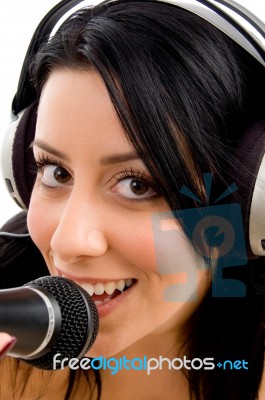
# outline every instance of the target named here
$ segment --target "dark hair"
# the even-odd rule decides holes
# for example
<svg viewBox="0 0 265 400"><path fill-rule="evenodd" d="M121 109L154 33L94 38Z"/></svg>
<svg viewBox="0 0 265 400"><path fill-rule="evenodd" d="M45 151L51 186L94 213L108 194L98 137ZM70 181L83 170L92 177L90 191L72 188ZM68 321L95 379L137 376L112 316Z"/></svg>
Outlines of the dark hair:
<svg viewBox="0 0 265 400"><path fill-rule="evenodd" d="M161 189L161 193L173 210L197 206L195 201L181 196L180 189L184 184L206 203L202 177L205 172L212 172L219 195L224 187L233 180L232 167L236 161L236 149L248 125L264 116L264 105L263 98L265 86L264 69L240 47L206 21L187 11L172 5L147 1L127 1L113 3L79 11L67 20L59 30L37 54L31 67L32 80L39 94L51 71L56 68L67 67L73 70L95 70L99 72L105 83L129 141L133 144ZM235 359L248 360L249 370L238 370L189 371L190 394L198 400L256 400L263 368L264 344L264 271L264 258L259 258L242 267L230 267L224 270L225 278L243 280L248 290L245 298L214 298L209 291L189 322L184 352L190 359L212 357L216 360Z"/></svg>
<svg viewBox="0 0 265 400"><path fill-rule="evenodd" d="M49 272L41 253L32 241L30 237L26 238L15 238L0 236L0 285L1 289L3 289L20 286L28 282L41 276L49 275ZM25 211L16 215L1 227L1 231L11 232L17 234L24 234L28 232L26 222L27 214Z"/></svg>

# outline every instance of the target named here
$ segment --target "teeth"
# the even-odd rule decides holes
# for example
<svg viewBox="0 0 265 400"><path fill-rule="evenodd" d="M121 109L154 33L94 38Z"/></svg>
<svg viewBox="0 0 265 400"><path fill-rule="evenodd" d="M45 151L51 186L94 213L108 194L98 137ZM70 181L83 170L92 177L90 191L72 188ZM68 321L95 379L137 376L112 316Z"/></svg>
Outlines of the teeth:
<svg viewBox="0 0 265 400"><path fill-rule="evenodd" d="M132 285L133 281L131 280L133 279L129 279L125 281L126 288L127 287L133 286Z"/></svg>
<svg viewBox="0 0 265 400"><path fill-rule="evenodd" d="M104 293L105 289L103 284L101 283L96 283L94 286L94 293L97 295L102 295Z"/></svg>
<svg viewBox="0 0 265 400"><path fill-rule="evenodd" d="M120 280L117 284L117 289L121 291L123 291L123 290L125 287L125 281L124 280Z"/></svg>
<svg viewBox="0 0 265 400"><path fill-rule="evenodd" d="M87 291L90 296L94 296L92 294L101 295L105 292L110 296L111 296L117 288L121 293L125 288L129 288L133 283L132 279L129 279L125 280L115 281L104 283L99 282L95 284L88 283L84 283L79 286L81 286Z"/></svg>
<svg viewBox="0 0 265 400"><path fill-rule="evenodd" d="M80 284L81 287L87 291L90 296L94 296L92 294L101 295L105 292L110 296L111 296L117 288L121 293L125 288L129 288L133 284L133 280L131 279L126 279L128 280L110 281L112 282L103 283L99 282L94 284L90 283L84 283ZM106 298L103 302L109 301L110 298ZM103 303L101 302L99 301L99 303Z"/></svg>
<svg viewBox="0 0 265 400"><path fill-rule="evenodd" d="M94 293L94 289L93 285L89 283L84 283L86 284L82 284L82 287L87 291L90 296L92 296Z"/></svg>
<svg viewBox="0 0 265 400"><path fill-rule="evenodd" d="M95 301L95 305L98 306L104 304L102 303L106 303L110 301L111 300L109 297L103 300L104 301L97 300Z"/></svg>
<svg viewBox="0 0 265 400"><path fill-rule="evenodd" d="M116 286L114 282L109 282L104 285L105 287L105 291L108 295L112 295L114 292L116 288Z"/></svg>

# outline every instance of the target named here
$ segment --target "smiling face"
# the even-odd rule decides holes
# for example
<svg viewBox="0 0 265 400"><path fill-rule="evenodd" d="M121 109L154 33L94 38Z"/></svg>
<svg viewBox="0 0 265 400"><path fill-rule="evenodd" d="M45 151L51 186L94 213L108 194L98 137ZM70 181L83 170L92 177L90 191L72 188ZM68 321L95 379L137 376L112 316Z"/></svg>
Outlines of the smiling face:
<svg viewBox="0 0 265 400"><path fill-rule="evenodd" d="M173 343L184 322L198 305L206 286L204 280L205 272L200 267L201 261L188 244L177 223L172 220L164 222L166 227L154 232L153 218L170 210L166 202L159 194L146 167L126 137L103 81L96 72L59 69L51 73L43 89L39 105L35 140L33 145L34 155L39 170L31 199L28 215L28 225L31 236L43 255L51 274L70 278L85 288L97 303L100 319L100 330L96 341L89 354L94 357L100 355L109 356L119 353L144 338L158 337L168 333ZM165 289L173 284L176 291L185 285L185 299L170 302L165 300ZM163 273L163 267L157 265L157 251L161 260L167 264L173 247L177 273ZM159 250L154 238L170 229L173 233ZM188 301L195 291L199 290L198 301ZM193 276L192 283L188 285L187 271Z"/></svg>

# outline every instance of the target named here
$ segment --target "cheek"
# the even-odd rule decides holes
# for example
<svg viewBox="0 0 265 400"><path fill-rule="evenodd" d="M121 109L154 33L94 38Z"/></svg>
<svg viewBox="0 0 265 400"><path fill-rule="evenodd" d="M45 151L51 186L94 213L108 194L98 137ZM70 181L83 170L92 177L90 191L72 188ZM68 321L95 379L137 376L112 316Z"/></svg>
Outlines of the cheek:
<svg viewBox="0 0 265 400"><path fill-rule="evenodd" d="M115 239L117 248L119 248L123 256L133 265L149 273L154 273L162 279L166 285L176 283L185 284L187 281L197 283L197 277L202 261L189 243L179 226L174 220L169 227L162 224L157 225L152 217L147 219L142 218L137 222L135 219L131 221L126 220L126 224L121 222L116 229L112 232Z"/></svg>
<svg viewBox="0 0 265 400"><path fill-rule="evenodd" d="M142 270L147 271L156 271L156 254L152 227L152 223L150 222L150 218L140 218L139 219L135 218L131 221L127 219L119 223L114 231L112 231L112 237L115 241L114 245L119 251L124 259L126 259L129 263Z"/></svg>
<svg viewBox="0 0 265 400"><path fill-rule="evenodd" d="M192 301L197 300L200 284L204 278L205 272L202 259L193 248L187 239L179 225L175 220L168 221L157 224L156 219L152 218L150 220L140 224L134 224L134 227L141 226L141 228L135 229L127 229L123 234L119 234L123 241L122 248L128 261L144 271L150 277L155 275L158 280L161 293L165 302L179 302Z"/></svg>

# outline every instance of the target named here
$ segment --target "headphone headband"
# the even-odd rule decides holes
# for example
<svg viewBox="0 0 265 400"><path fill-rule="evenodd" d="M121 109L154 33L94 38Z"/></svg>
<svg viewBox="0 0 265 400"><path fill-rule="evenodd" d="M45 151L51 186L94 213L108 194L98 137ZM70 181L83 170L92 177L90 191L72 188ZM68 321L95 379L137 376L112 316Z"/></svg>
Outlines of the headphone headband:
<svg viewBox="0 0 265 400"><path fill-rule="evenodd" d="M18 84L17 91L14 97L12 104L12 112L15 117L28 106L36 99L36 94L34 89L29 83L28 61L32 55L36 53L49 35L52 30L61 17L75 5L80 3L80 0L63 0L50 10L41 21L38 25L33 35L27 50L22 67Z"/></svg>
<svg viewBox="0 0 265 400"><path fill-rule="evenodd" d="M247 51L265 67L265 24L250 12L232 0L227 1L225 0L155 0L155 1L174 5L192 12L209 22L232 39ZM28 48L22 68L16 95L13 100L12 107L12 111L14 116L26 108L36 97L34 88L29 84L28 61L38 50L48 37L54 34L55 32L68 16L77 10L86 6L91 6L91 0L63 0L48 12L39 24L32 38ZM93 5L104 5L127 0L94 0ZM147 0L152 2L153 0Z"/></svg>

